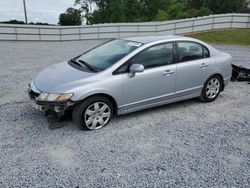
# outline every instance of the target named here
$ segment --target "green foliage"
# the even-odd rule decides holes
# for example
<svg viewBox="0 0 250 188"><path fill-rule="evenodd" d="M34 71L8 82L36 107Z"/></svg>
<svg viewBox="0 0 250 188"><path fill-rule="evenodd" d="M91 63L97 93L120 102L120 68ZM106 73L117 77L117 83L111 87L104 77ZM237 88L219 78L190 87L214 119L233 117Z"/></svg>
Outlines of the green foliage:
<svg viewBox="0 0 250 188"><path fill-rule="evenodd" d="M248 10L247 5L248 5L250 1L248 0L185 0L187 1L183 0L185 1L188 8L194 9L198 9L202 7L206 7L216 14L226 13L230 13L235 12L233 13L244 12Z"/></svg>
<svg viewBox="0 0 250 188"><path fill-rule="evenodd" d="M73 25L81 25L82 21L81 16L81 11L77 9L72 8L68 8L65 13L60 14L59 19L59 23L57 24L66 26Z"/></svg>
<svg viewBox="0 0 250 188"><path fill-rule="evenodd" d="M9 20L11 21L6 21L0 22L0 23L7 24L25 24L25 22L16 20ZM51 24L40 22L35 22L37 23L31 22L27 23L31 25L53 25Z"/></svg>
<svg viewBox="0 0 250 188"><path fill-rule="evenodd" d="M127 1L122 1L122 6L123 18L124 22L135 22L139 20L140 18L140 14L141 14L140 10L142 9L142 5L137 1L133 0L125 0Z"/></svg>
<svg viewBox="0 0 250 188"><path fill-rule="evenodd" d="M187 0L183 2L186 2L186 5L188 9L200 9L202 7L206 6L206 3L209 1L207 0Z"/></svg>
<svg viewBox="0 0 250 188"><path fill-rule="evenodd" d="M169 16L167 12L163 10L158 10L158 12L155 17L155 20L158 21L164 21L169 19Z"/></svg>
<svg viewBox="0 0 250 188"><path fill-rule="evenodd" d="M87 20L87 24L107 23L130 22L152 21L154 20L158 21L174 19L190 18L191 17L203 16L215 13L245 12L250 11L247 7L250 0L75 0L75 4L81 6L81 10ZM89 7L89 3L95 3L98 9L90 13Z"/></svg>
<svg viewBox="0 0 250 188"><path fill-rule="evenodd" d="M240 12L244 11L249 3L249 1L243 0L218 0L212 1L214 0L208 0L206 5L215 13L225 13L236 12Z"/></svg>
<svg viewBox="0 0 250 188"><path fill-rule="evenodd" d="M206 16L213 14L213 12L209 9L205 7L202 7L198 9L190 9L186 11L179 14L176 18L179 19L189 18L193 17Z"/></svg>
<svg viewBox="0 0 250 188"><path fill-rule="evenodd" d="M172 4L167 10L167 14L168 13L170 19L174 19L178 18L178 14L179 16L183 11L184 13L185 9L184 4L180 3L174 3L176 4Z"/></svg>
<svg viewBox="0 0 250 188"><path fill-rule="evenodd" d="M25 24L25 22L16 20L9 20L11 21L6 21L0 22L0 23L9 24Z"/></svg>
<svg viewBox="0 0 250 188"><path fill-rule="evenodd" d="M28 23L31 25L53 25L51 24L40 22L35 22L37 23L31 22Z"/></svg>

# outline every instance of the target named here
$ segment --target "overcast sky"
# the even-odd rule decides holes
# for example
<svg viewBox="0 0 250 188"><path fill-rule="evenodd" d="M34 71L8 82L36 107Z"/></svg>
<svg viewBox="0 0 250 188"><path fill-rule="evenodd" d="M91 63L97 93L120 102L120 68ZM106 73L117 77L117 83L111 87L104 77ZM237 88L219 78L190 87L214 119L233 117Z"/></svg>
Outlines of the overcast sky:
<svg viewBox="0 0 250 188"><path fill-rule="evenodd" d="M65 10L69 7L74 7L74 0L26 0L26 5L28 18L28 22L44 22L52 24L57 24L60 13L65 12ZM0 0L0 21L6 21L15 19L24 21L25 20L24 16L23 5L23 0Z"/></svg>

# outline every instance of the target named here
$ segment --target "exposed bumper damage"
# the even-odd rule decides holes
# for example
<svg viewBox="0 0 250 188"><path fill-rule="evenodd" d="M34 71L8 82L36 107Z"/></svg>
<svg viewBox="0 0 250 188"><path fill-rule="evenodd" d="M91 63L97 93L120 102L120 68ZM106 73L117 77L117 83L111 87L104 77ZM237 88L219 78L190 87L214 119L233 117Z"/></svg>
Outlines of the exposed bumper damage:
<svg viewBox="0 0 250 188"><path fill-rule="evenodd" d="M233 72L232 71L232 76L231 80L234 81L249 81L250 83L250 69L248 69L244 67L235 65L236 64L232 64Z"/></svg>
<svg viewBox="0 0 250 188"><path fill-rule="evenodd" d="M54 129L57 128L62 127L61 121L62 121L66 111L71 109L74 104L76 104L72 101L62 102L41 102L36 100L40 93L33 87L33 89L29 84L28 92L32 106L36 109L42 112L47 116L48 124L50 129Z"/></svg>

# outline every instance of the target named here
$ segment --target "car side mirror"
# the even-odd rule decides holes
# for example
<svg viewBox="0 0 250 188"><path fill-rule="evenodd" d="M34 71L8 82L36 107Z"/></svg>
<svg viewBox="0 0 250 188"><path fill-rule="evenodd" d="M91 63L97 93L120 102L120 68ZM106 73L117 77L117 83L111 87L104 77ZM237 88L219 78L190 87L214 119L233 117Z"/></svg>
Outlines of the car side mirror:
<svg viewBox="0 0 250 188"><path fill-rule="evenodd" d="M140 64L134 64L130 66L129 69L129 77L134 77L136 73L139 73L144 72L144 66Z"/></svg>

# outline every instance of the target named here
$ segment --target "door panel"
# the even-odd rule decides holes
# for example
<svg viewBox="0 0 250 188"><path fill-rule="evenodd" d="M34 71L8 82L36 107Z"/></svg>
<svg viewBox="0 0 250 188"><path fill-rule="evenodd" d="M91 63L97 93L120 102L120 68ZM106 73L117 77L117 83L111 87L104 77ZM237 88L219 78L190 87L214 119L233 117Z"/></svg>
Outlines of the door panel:
<svg viewBox="0 0 250 188"><path fill-rule="evenodd" d="M129 77L129 74L124 74L123 77L122 89L123 93L123 107L126 108L137 108L135 107L146 105L164 100L170 99L174 97L175 88L176 72L176 64L172 64L174 65L169 65L151 69L147 69L142 73L138 73L133 77Z"/></svg>
<svg viewBox="0 0 250 188"><path fill-rule="evenodd" d="M199 96L203 87L204 84L208 77L212 75L213 68L213 63L212 63L208 49L202 45L196 42L186 41L180 41L177 46L178 48L178 58L179 62L177 65L177 69L176 92L176 96L179 97L187 95L195 95Z"/></svg>
<svg viewBox="0 0 250 188"><path fill-rule="evenodd" d="M141 109L148 105L156 103L160 103L161 101L170 99L174 96L175 90L176 72L176 68L174 50L174 43L170 42L154 45L143 50L137 54L133 57L118 70L118 72L121 70L127 70L127 73L123 74L122 88L123 96L123 104L121 107L123 110L128 111L134 109ZM144 66L145 70L141 73L136 73L134 77L129 76L129 67L133 64L140 64Z"/></svg>
<svg viewBox="0 0 250 188"><path fill-rule="evenodd" d="M211 74L212 70L212 62L208 59L202 59L200 60L190 61L177 64L177 72L176 89L176 93L177 97L179 97L185 95L189 95L195 93L200 94L201 90L202 89L204 84L207 79Z"/></svg>

